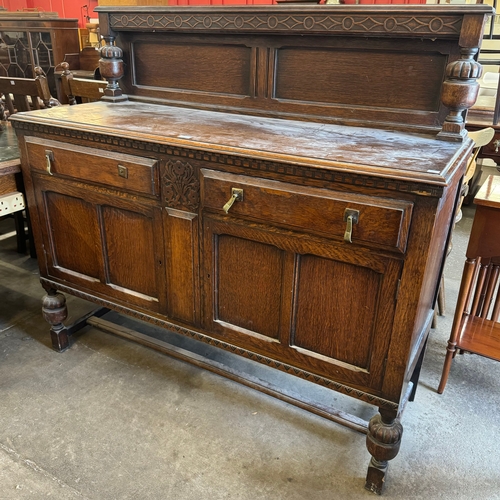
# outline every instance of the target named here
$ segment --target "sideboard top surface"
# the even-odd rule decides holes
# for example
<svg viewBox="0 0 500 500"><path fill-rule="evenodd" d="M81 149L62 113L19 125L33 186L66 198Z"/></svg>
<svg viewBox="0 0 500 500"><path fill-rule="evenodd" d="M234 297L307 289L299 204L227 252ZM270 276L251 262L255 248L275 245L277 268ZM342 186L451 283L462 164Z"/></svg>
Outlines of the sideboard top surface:
<svg viewBox="0 0 500 500"><path fill-rule="evenodd" d="M470 141L460 144L437 140L426 135L376 129L244 115L127 101L122 103L95 102L76 106L65 106L13 115L12 120L16 128L29 128L35 130L46 130L50 126L56 135L61 128L73 131L76 138L79 133L104 134L108 136L138 140L188 149L283 162L323 169L328 169L364 175L371 175L445 186L450 169L470 150Z"/></svg>

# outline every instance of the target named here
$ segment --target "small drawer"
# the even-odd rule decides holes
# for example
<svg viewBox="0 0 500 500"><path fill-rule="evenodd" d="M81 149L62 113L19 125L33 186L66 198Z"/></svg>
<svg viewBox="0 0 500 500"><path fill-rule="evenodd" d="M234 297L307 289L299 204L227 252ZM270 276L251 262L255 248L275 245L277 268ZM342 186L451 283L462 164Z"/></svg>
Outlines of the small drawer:
<svg viewBox="0 0 500 500"><path fill-rule="evenodd" d="M333 191L290 184L282 182L224 173L202 169L202 200L203 208L225 214L224 206L231 198L234 189L243 191L241 200L236 199L227 212L231 216L242 217L305 232L343 239L348 225L346 219L347 215L354 213L357 219L352 225L352 244L361 243L383 248L395 249L405 253L413 204L409 202Z"/></svg>
<svg viewBox="0 0 500 500"><path fill-rule="evenodd" d="M103 150L32 137L26 137L29 164L31 169L42 171L55 176L63 176L87 182L101 184L106 186L147 195L157 196L158 191L156 184L156 160L125 154L116 153Z"/></svg>

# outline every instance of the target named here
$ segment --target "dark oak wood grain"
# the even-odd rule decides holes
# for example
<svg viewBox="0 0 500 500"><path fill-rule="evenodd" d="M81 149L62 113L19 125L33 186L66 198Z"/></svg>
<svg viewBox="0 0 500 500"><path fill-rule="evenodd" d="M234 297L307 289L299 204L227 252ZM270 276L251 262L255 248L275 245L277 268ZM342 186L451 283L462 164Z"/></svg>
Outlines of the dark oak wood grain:
<svg viewBox="0 0 500 500"><path fill-rule="evenodd" d="M69 347L71 330L64 326L65 303L59 291L67 292L378 406L379 411L365 427L371 460L365 488L381 493L389 461L397 455L402 438L401 414L417 383L461 181L473 143L464 134L462 114L474 97L478 66L474 59L489 6L477 5L459 7L427 6L318 6L214 7L208 8L98 7L105 44L101 51L101 74L109 80L102 101L16 115L14 123L18 134L29 200L32 205L42 284L48 292L43 305L56 351ZM178 349L93 319L94 325L186 359ZM305 408L304 401L248 379L245 383ZM195 363L238 380L237 374L191 356ZM336 411L335 418L359 430L359 420Z"/></svg>

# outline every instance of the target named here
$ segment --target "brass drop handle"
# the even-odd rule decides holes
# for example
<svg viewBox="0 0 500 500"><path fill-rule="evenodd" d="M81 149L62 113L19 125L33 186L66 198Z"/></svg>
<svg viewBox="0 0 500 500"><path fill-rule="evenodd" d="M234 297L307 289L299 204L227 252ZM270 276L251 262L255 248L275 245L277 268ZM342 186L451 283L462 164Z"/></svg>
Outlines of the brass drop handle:
<svg viewBox="0 0 500 500"><path fill-rule="evenodd" d="M231 188L231 196L227 203L223 206L223 209L227 214L229 210L233 205L235 201L242 201L243 199L243 189L233 188Z"/></svg>
<svg viewBox="0 0 500 500"><path fill-rule="evenodd" d="M352 243L352 234L353 224L357 224L359 219L359 211L351 209L345 209L344 216L343 220L347 223L346 228L344 235L344 241L349 242L347 243Z"/></svg>
<svg viewBox="0 0 500 500"><path fill-rule="evenodd" d="M496 140L493 143L494 148L495 146L495 153L498 153L499 152L500 140Z"/></svg>
<svg viewBox="0 0 500 500"><path fill-rule="evenodd" d="M49 150L45 150L46 168L47 173L50 175L54 175L51 170L52 164L53 160L54 162L54 157L53 152Z"/></svg>

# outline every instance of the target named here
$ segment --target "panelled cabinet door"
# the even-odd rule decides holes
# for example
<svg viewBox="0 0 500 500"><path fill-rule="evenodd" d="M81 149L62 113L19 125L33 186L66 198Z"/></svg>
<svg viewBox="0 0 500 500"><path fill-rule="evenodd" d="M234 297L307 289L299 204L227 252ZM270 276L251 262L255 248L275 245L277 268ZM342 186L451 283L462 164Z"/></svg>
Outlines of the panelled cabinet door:
<svg viewBox="0 0 500 500"><path fill-rule="evenodd" d="M218 337L241 347L267 354L272 358L350 384L362 387L380 388L383 376L386 355L390 342L402 260L357 248L347 243L333 242L277 228L216 215L205 214L203 219L204 241L203 239L205 294L204 315L205 327Z"/></svg>
<svg viewBox="0 0 500 500"><path fill-rule="evenodd" d="M160 209L148 204L115 197L93 190L76 187L70 183L57 181L35 176L34 180L38 209L44 212L41 218L47 224L41 228L48 276L69 281L97 294L101 293L131 304L160 312L165 309L164 247Z"/></svg>

